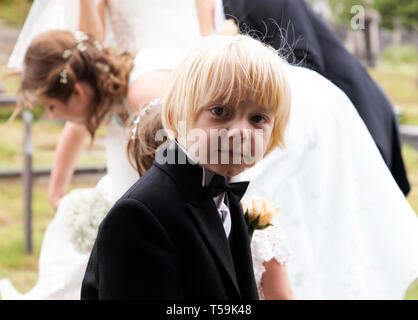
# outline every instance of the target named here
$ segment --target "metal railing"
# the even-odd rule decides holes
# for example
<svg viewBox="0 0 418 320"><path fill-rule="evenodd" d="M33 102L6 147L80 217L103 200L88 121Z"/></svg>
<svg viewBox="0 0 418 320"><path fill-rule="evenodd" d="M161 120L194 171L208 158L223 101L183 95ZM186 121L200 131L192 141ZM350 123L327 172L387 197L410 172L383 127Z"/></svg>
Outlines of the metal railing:
<svg viewBox="0 0 418 320"><path fill-rule="evenodd" d="M31 134L31 130L33 119L33 114L29 111L25 111L22 116L25 130L23 146L24 160L24 166L23 171L15 170L0 171L0 178L23 177L24 197L24 220L25 248L27 253L32 253L32 198L33 178L36 176L49 175L51 171L49 168L45 169L33 169L32 164L33 147ZM418 126L404 126L400 125L400 133L402 142L409 143L418 151ZM93 167L77 168L74 173L75 175L79 174L94 173L105 173L106 169L105 165L100 167ZM0 84L0 106L11 105L16 104L16 96L2 93Z"/></svg>
<svg viewBox="0 0 418 320"><path fill-rule="evenodd" d="M24 189L24 220L25 244L26 252L30 254L32 253L32 188L33 184L32 167L32 161L33 147L31 135L31 128L33 120L33 114L29 111L24 111L22 117L24 122L25 132L23 145L24 159L23 179Z"/></svg>
<svg viewBox="0 0 418 320"><path fill-rule="evenodd" d="M33 181L34 177L44 175L50 175L51 169L33 169L32 163L33 147L31 131L33 120L33 113L27 110L22 113L22 117L24 128L23 151L24 157L23 170L0 170L0 178L5 178L22 177L24 193L23 202L23 220L24 226L25 248L26 252L30 255L33 251L32 238L32 211L33 189ZM0 84L0 107L16 104L17 100L15 95L10 95L2 93L2 87ZM103 173L107 170L105 166L98 167L94 167L76 168L74 174L97 173Z"/></svg>

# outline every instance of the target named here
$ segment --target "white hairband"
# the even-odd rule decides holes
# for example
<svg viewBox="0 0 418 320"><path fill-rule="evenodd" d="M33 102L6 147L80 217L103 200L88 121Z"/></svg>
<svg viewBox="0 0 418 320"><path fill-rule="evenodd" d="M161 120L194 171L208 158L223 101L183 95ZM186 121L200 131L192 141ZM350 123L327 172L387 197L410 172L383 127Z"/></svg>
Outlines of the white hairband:
<svg viewBox="0 0 418 320"><path fill-rule="evenodd" d="M152 101L145 107L140 111L139 115L135 118L133 122L134 126L133 125L132 131L131 140L135 140L138 126L139 123L144 116L147 115L151 108L157 105L161 104L161 100L158 98L157 98Z"/></svg>

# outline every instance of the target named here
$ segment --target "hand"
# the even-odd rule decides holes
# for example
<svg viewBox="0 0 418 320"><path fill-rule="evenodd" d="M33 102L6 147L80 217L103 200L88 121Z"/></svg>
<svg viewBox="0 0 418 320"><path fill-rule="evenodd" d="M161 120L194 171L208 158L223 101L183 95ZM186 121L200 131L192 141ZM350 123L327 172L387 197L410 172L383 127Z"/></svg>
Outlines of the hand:
<svg viewBox="0 0 418 320"><path fill-rule="evenodd" d="M239 34L239 29L234 20L232 19L229 19L225 20L221 27L220 34L227 35L234 35Z"/></svg>

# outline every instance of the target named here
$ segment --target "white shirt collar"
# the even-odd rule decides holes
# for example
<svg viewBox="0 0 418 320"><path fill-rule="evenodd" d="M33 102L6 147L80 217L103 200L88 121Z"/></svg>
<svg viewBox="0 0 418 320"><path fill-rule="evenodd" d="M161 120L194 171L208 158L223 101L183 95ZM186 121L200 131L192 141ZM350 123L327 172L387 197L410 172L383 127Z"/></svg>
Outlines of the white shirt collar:
<svg viewBox="0 0 418 320"><path fill-rule="evenodd" d="M174 140L175 142L178 146L185 154L188 159L194 164L198 165L202 168L202 187L204 186L208 186L210 183L212 179L215 174L216 173L202 166L200 166L185 148L179 144L176 140ZM240 178L240 174L236 176L230 177L226 177L228 183L244 181L244 180Z"/></svg>
<svg viewBox="0 0 418 320"><path fill-rule="evenodd" d="M224 222L223 220L223 226L227 237L229 236L231 229L231 223L232 223L229 209L224 202L225 196L225 191L219 195L213 198L214 202L219 214L222 216L222 212L226 212L226 217ZM208 186L210 182L215 174L214 172L205 168L201 165L202 171L202 186ZM188 159L194 164L198 165L197 163L189 153L178 142L174 140L178 146L185 154ZM239 179L237 175L236 177L232 177L228 179L227 178L228 182L236 181Z"/></svg>

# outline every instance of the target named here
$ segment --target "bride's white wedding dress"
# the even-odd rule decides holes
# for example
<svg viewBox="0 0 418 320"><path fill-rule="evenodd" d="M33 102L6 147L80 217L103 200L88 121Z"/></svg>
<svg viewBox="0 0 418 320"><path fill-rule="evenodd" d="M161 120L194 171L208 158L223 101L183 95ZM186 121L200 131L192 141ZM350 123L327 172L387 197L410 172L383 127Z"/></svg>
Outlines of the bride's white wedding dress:
<svg viewBox="0 0 418 320"><path fill-rule="evenodd" d="M257 165L243 173L240 178L251 181L245 198L262 197L281 207L281 212L274 224L281 230L267 229L254 236L251 246L256 279L261 297L260 283L264 268L262 263L274 257L280 263L286 262L292 286L297 299L402 299L408 287L418 276L418 219L387 168L371 136L348 97L338 88L320 74L305 68L289 66L285 69L290 81L292 101L290 123L286 135L286 150L276 149ZM145 65L133 72L162 67L170 70L174 65L161 65L167 52L156 50L143 50L137 57ZM289 242L282 231L286 230Z"/></svg>
<svg viewBox="0 0 418 320"><path fill-rule="evenodd" d="M343 92L317 73L301 67L288 67L288 75L291 83L292 103L290 121L286 139L287 149L276 149L258 164L242 174L241 178L251 180L246 196L264 197L282 208L276 222L286 231L295 256L286 264L295 294L298 299L402 299L408 287L418 275L418 224L417 217L394 180L381 157L377 148L356 110Z"/></svg>
<svg viewBox="0 0 418 320"><path fill-rule="evenodd" d="M178 0L174 1L152 0L106 0L107 4L105 8L105 44L121 51L133 51L148 48L164 48L189 46L200 38L200 34L195 5L195 0ZM77 30L79 22L79 0L35 0L27 17L8 62L7 66L14 69L21 70L25 53L32 39L41 32L52 29L67 30Z"/></svg>
<svg viewBox="0 0 418 320"><path fill-rule="evenodd" d="M107 173L94 188L73 190L62 199L54 217L46 229L40 253L38 279L36 285L28 292L24 294L17 291L8 279L0 280L0 294L3 299L80 299L81 284L99 224L116 200L138 179L138 174L130 165L126 157L126 137L125 128L121 127L117 121L111 121L104 140L106 152ZM135 60L135 67L131 74L130 83L140 75L158 69L173 69L185 53L185 48L191 46L200 39L199 30L194 0L159 1L153 0L129 1L108 0L107 25L108 43L124 50L141 49ZM9 61L9 67L20 69L24 53L31 39L39 32L56 27L63 29L75 30L78 19L78 1L58 0L36 0L32 8L13 53ZM279 263L285 263L291 255L291 251L283 231L278 226L254 233L252 245L254 270L259 291L262 298L261 280L264 269L263 262L276 258ZM35 28L38 16L49 21L46 25L41 25Z"/></svg>

